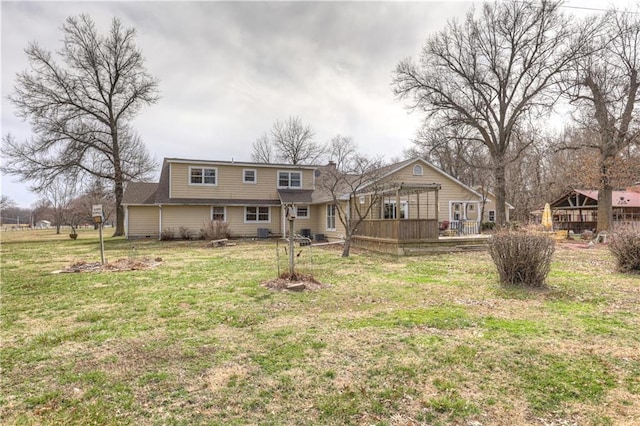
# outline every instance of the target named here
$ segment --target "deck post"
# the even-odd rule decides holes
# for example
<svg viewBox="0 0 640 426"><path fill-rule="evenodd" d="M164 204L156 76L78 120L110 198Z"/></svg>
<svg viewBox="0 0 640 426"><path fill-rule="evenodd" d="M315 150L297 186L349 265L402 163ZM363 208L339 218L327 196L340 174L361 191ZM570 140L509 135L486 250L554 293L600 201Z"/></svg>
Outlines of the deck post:
<svg viewBox="0 0 640 426"><path fill-rule="evenodd" d="M401 209L400 200L400 191L399 187L396 191L396 210L395 219L398 220L400 219L400 207Z"/></svg>
<svg viewBox="0 0 640 426"><path fill-rule="evenodd" d="M417 203L417 209L416 207L417 213L417 219L420 219L420 192L418 192L416 193ZM428 200L428 191L427 193L427 202Z"/></svg>

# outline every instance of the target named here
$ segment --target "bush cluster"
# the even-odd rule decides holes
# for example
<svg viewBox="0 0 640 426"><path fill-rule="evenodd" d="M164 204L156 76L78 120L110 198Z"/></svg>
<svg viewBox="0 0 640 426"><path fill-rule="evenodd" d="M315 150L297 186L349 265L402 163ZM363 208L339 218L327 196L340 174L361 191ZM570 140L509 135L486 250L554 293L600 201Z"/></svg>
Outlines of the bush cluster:
<svg viewBox="0 0 640 426"><path fill-rule="evenodd" d="M640 273L640 227L626 227L617 230L611 235L609 248L614 257L616 258L618 270L622 272Z"/></svg>
<svg viewBox="0 0 640 426"><path fill-rule="evenodd" d="M510 230L501 230L492 236L488 243L490 255L496 265L501 283L505 285L523 285L533 287L545 287L545 281L550 269L551 261L555 248L554 240L547 236L534 234L529 232L521 232Z"/></svg>
<svg viewBox="0 0 640 426"><path fill-rule="evenodd" d="M201 237L206 240L217 240L227 238L229 237L229 223L222 221L211 221L205 225L201 230Z"/></svg>
<svg viewBox="0 0 640 426"><path fill-rule="evenodd" d="M173 240L175 237L175 230L172 228L166 228L162 230L160 237L161 241L166 241Z"/></svg>
<svg viewBox="0 0 640 426"><path fill-rule="evenodd" d="M188 228L184 226L180 226L178 230L179 234L181 239L185 240L189 240L191 237L191 232Z"/></svg>

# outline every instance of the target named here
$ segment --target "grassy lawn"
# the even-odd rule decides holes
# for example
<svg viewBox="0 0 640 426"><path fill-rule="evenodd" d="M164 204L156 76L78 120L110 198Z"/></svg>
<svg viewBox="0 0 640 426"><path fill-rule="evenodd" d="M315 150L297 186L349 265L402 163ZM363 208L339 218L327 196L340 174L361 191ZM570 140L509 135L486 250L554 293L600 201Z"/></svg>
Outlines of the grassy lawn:
<svg viewBox="0 0 640 426"><path fill-rule="evenodd" d="M207 248L203 242L134 242L107 237L105 244L107 259L162 257L162 265L151 270L65 274L50 274L78 261L99 262L98 240L95 231L81 231L77 241L45 231L2 232L1 236L1 363L0 422L4 425L114 424L139 425L327 424L334 425L629 425L640 424L640 277L615 273L613 260L606 249L584 249L564 244L557 246L547 290L503 289L497 283L497 277L487 252L402 258L359 252L343 260L338 248L305 248L298 259L302 269L331 287L314 292L294 293L268 291L259 284L277 275L276 242L239 242L233 247Z"/></svg>

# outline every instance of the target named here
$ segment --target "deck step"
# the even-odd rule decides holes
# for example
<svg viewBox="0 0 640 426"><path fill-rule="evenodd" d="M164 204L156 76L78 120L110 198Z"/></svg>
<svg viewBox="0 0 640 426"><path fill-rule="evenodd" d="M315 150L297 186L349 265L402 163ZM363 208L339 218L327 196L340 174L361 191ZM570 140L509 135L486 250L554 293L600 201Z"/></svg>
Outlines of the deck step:
<svg viewBox="0 0 640 426"><path fill-rule="evenodd" d="M486 251L489 247L485 244L472 244L467 245L462 245L448 246L436 245L425 247L417 247L405 248L405 254L412 255L424 254L443 253L461 252L478 251Z"/></svg>
<svg viewBox="0 0 640 426"><path fill-rule="evenodd" d="M464 251L483 251L488 249L488 245L486 244L475 244L471 245L459 245L455 247L458 248Z"/></svg>

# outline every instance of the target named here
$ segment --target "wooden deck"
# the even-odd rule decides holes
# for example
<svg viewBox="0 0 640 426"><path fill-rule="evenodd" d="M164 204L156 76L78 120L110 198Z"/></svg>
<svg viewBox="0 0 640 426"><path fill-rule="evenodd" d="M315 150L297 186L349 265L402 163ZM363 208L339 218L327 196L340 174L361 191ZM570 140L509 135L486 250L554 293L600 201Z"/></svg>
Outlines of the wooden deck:
<svg viewBox="0 0 640 426"><path fill-rule="evenodd" d="M385 253L403 256L408 255L416 255L443 252L449 252L475 250L486 250L488 236L482 235L471 235L451 237L440 237L438 220L432 219L401 219L397 220L387 219L379 220L366 220L362 222L354 233L352 242L354 247Z"/></svg>
<svg viewBox="0 0 640 426"><path fill-rule="evenodd" d="M377 239L395 240L401 242L432 240L437 240L439 235L439 226L437 220L433 219L380 219L378 220L364 220L358 227L354 233L355 236L366 237Z"/></svg>

